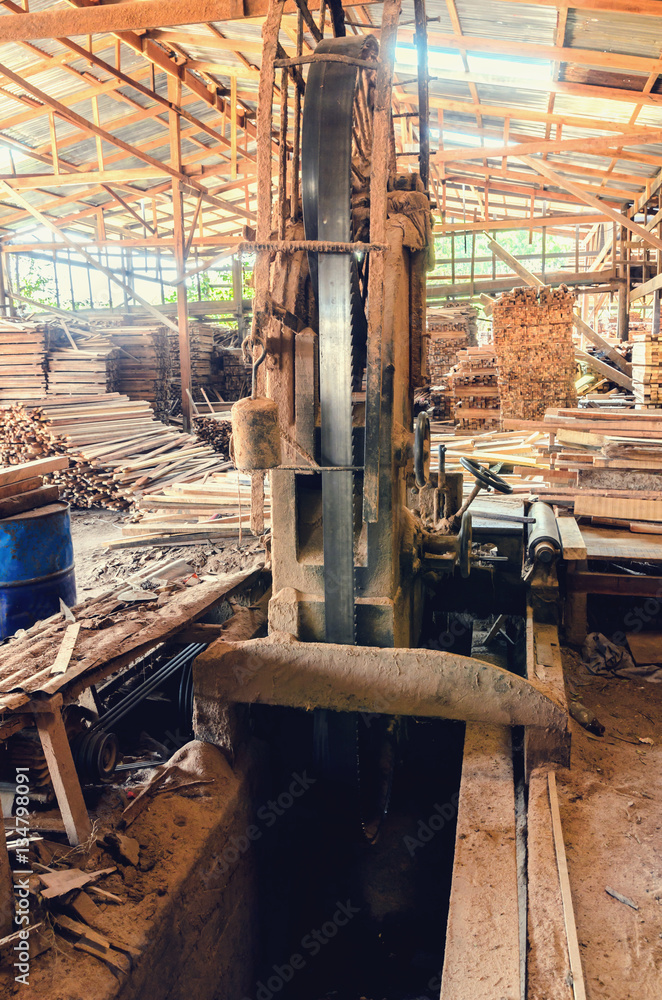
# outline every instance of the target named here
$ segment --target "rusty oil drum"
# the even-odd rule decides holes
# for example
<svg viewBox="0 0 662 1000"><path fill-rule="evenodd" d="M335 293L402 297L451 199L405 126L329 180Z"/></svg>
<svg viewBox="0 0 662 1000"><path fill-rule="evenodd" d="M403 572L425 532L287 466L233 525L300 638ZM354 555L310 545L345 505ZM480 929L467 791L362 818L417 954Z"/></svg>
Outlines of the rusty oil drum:
<svg viewBox="0 0 662 1000"><path fill-rule="evenodd" d="M73 549L70 526L69 505L61 500L44 508L0 519L0 640L13 634L19 629L27 629L37 621L44 619L59 611L60 598L70 607L76 603L76 590Z"/></svg>

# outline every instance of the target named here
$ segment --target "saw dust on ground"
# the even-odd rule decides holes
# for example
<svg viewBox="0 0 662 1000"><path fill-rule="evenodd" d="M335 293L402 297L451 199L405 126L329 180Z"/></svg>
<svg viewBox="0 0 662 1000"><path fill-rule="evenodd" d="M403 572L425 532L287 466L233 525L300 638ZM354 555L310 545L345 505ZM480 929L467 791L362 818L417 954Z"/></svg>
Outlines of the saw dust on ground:
<svg viewBox="0 0 662 1000"><path fill-rule="evenodd" d="M263 550L262 543L247 532L240 544L236 539L222 542L203 541L195 545L172 546L145 546L113 550L106 547L108 542L121 538L121 526L127 516L114 511L98 510L71 510L71 527L74 550L78 601L99 596L115 583L124 580L153 565L183 559L198 576L226 573L241 569Z"/></svg>
<svg viewBox="0 0 662 1000"><path fill-rule="evenodd" d="M580 945L588 997L609 1000L660 1000L662 975L662 684L588 674L576 653L564 649L564 665L569 698L578 697L605 727L604 737L596 737L572 721L572 769L558 773L561 813ZM636 908L609 895L608 888L627 898Z"/></svg>

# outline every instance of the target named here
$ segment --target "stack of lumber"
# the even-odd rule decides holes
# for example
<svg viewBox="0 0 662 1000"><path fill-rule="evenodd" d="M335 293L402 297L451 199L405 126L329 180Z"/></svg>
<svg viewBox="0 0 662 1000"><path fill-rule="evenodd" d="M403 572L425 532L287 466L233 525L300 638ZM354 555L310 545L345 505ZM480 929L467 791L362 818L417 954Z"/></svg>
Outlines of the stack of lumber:
<svg viewBox="0 0 662 1000"><path fill-rule="evenodd" d="M37 399L42 397L46 391L46 372L47 330L44 325L36 322L14 320L3 317L0 321L0 402Z"/></svg>
<svg viewBox="0 0 662 1000"><path fill-rule="evenodd" d="M473 459L481 464L492 468L513 487L514 492L527 493L547 484L549 475L549 460L538 452L538 444L548 436L541 430L507 431L488 431L471 435L461 434L449 434L446 428L440 429L433 424L431 436L431 469L438 469L438 445L445 445L445 469L449 472L463 471L459 460L464 457ZM474 485L474 479L464 470L466 494Z"/></svg>
<svg viewBox="0 0 662 1000"><path fill-rule="evenodd" d="M652 316L644 317L641 312L630 310L628 318L628 335L630 340L637 339L643 337L651 332L652 322ZM618 340L618 319L616 311L611 315L602 313L598 325L598 332L607 339Z"/></svg>
<svg viewBox="0 0 662 1000"><path fill-rule="evenodd" d="M476 344L477 314L475 309L469 306L433 310L428 313L428 339L427 370L431 386L440 386L448 373L458 362L459 352Z"/></svg>
<svg viewBox="0 0 662 1000"><path fill-rule="evenodd" d="M193 421L195 432L199 439L206 442L217 452L229 456L229 443L232 430L231 422L225 413L219 414L210 413L196 416Z"/></svg>
<svg viewBox="0 0 662 1000"><path fill-rule="evenodd" d="M452 395L452 411L461 431L474 430L489 430L498 428L500 421L500 399L497 375L495 350L493 346L471 347L458 352L458 363L448 377Z"/></svg>
<svg viewBox="0 0 662 1000"><path fill-rule="evenodd" d="M201 401L203 397L200 390L216 383L215 367L212 361L214 350L214 326L201 322L190 322L189 327L191 367L191 381L194 400ZM170 394L170 403L181 403L181 374L178 333L168 328L170 367L171 371Z"/></svg>
<svg viewBox="0 0 662 1000"><path fill-rule="evenodd" d="M535 428L546 431L545 438L537 442L536 449L541 459L548 458L551 467L550 477L556 482L567 482L572 496L577 489L588 489L629 491L632 497L639 496L641 491L662 490L662 414L655 411L622 411L617 414L601 409L550 409L542 424L505 418L504 427L521 430Z"/></svg>
<svg viewBox="0 0 662 1000"><path fill-rule="evenodd" d="M250 534L251 482L249 477L229 468L228 464L224 467L194 481L175 481L160 491L147 493L139 499L135 515L136 523L125 523L122 528L122 538L108 544L111 548L195 541L237 539ZM265 528L270 529L270 488L265 484Z"/></svg>
<svg viewBox="0 0 662 1000"><path fill-rule="evenodd" d="M116 327L109 331L113 342L120 351L118 366L117 390L133 400L144 400L151 403L157 416L164 418L167 412L170 370L170 358L168 336L168 328L158 325L124 326Z"/></svg>
<svg viewBox="0 0 662 1000"><path fill-rule="evenodd" d="M635 342L632 348L632 376L633 388L636 404L642 409L657 409L662 405L662 342L658 335L648 333L645 338Z"/></svg>
<svg viewBox="0 0 662 1000"><path fill-rule="evenodd" d="M84 396L116 391L118 379L118 364L119 352L106 342L94 346L90 344L81 348L66 347L48 351L48 395Z"/></svg>
<svg viewBox="0 0 662 1000"><path fill-rule="evenodd" d="M59 456L0 468L0 519L28 512L35 509L45 507L59 500L59 491L56 485L45 486L42 476L66 469L69 461L66 456Z"/></svg>
<svg viewBox="0 0 662 1000"><path fill-rule="evenodd" d="M502 413L506 417L534 420L542 419L547 408L555 406L565 407L574 405L576 398L575 388L576 368L573 339L573 313L574 295L562 284L559 288L519 288L498 298L493 307L493 325Z"/></svg>
<svg viewBox="0 0 662 1000"><path fill-rule="evenodd" d="M244 362L242 348L216 348L216 355L218 390L224 400L235 401L250 392L251 384L251 365Z"/></svg>
<svg viewBox="0 0 662 1000"><path fill-rule="evenodd" d="M116 393L77 398L74 403L63 397L47 399L32 407L15 405L5 410L0 421L0 460L7 464L19 463L43 456L66 455L71 461L68 467L54 472L52 479L61 486L65 498L78 507L100 506L112 509L126 509L145 491L164 487L175 481L194 479L219 466L219 458L209 446L200 443L194 435L185 434L156 420L149 404Z"/></svg>

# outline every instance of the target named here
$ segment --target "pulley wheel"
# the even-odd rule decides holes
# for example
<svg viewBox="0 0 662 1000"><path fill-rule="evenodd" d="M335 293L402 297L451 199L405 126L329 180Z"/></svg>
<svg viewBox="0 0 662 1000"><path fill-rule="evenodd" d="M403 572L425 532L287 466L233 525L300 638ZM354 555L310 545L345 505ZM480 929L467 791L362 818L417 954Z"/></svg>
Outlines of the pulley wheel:
<svg viewBox="0 0 662 1000"><path fill-rule="evenodd" d="M91 783L105 783L112 780L119 758L119 748L117 736L113 733L108 733L101 730L88 730L77 737L72 748L76 768L81 778Z"/></svg>

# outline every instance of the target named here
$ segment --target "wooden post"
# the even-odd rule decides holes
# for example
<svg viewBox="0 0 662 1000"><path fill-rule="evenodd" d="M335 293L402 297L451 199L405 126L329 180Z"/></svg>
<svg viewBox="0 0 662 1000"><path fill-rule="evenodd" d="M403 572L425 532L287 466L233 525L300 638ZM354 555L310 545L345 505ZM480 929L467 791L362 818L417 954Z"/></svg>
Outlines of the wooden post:
<svg viewBox="0 0 662 1000"><path fill-rule="evenodd" d="M618 292L618 323L617 327L619 340L626 341L629 339L629 287L628 276L629 268L626 263L620 263L618 270L621 281ZM619 259L623 262L625 250L623 244L627 235L624 227L620 227L620 232L621 246L619 255Z"/></svg>
<svg viewBox="0 0 662 1000"><path fill-rule="evenodd" d="M660 290L656 289L653 294L652 319L652 335L655 339L659 336L660 330Z"/></svg>
<svg viewBox="0 0 662 1000"><path fill-rule="evenodd" d="M172 178L172 190L176 271L179 282L177 286L177 314L180 363L183 430L188 433L191 428L192 409L191 404L193 391L192 384L187 293L186 283L181 280L185 269L185 252L186 238L183 215L183 199L180 179ZM170 141L170 160L175 169L181 172L181 122L177 111L169 110ZM181 82L168 77L168 93L170 101L179 106L181 102Z"/></svg>
<svg viewBox="0 0 662 1000"><path fill-rule="evenodd" d="M70 844L75 846L88 839L92 831L79 780L75 767L61 713L62 696L60 695L43 702L31 702L30 707L34 714L43 752L47 762L52 783Z"/></svg>

